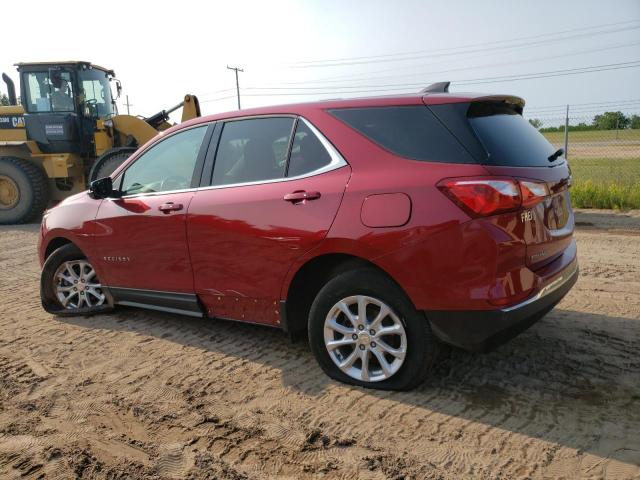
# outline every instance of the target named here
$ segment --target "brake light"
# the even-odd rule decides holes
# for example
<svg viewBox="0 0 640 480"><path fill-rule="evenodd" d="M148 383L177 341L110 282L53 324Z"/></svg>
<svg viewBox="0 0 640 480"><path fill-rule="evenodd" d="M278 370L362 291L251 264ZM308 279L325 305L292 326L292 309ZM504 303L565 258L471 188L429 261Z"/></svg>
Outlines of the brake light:
<svg viewBox="0 0 640 480"><path fill-rule="evenodd" d="M549 195L549 189L546 183L541 183L521 180L519 183L522 197L522 206L528 208L540 202Z"/></svg>
<svg viewBox="0 0 640 480"><path fill-rule="evenodd" d="M522 207L528 208L542 201L549 193L547 185L543 183L528 181L520 181L509 178L459 178L442 180L437 187L453 201L472 216L488 216L520 209Z"/></svg>

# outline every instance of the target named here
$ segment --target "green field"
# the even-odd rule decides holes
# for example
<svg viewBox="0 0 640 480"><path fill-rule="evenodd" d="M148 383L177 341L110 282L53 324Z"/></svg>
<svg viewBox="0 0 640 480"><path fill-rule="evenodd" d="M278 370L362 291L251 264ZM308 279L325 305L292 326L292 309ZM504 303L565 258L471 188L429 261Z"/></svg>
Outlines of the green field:
<svg viewBox="0 0 640 480"><path fill-rule="evenodd" d="M604 141L609 142L618 140L619 141L636 141L640 142L640 129L626 129L624 130L599 130L577 131L569 131L569 140L570 144L574 142L595 142ZM564 132L543 132L543 134L553 145L564 143Z"/></svg>
<svg viewBox="0 0 640 480"><path fill-rule="evenodd" d="M570 191L574 208L593 208L636 209L640 208L640 156L636 158L613 159L602 158L569 159L573 177L573 183Z"/></svg>

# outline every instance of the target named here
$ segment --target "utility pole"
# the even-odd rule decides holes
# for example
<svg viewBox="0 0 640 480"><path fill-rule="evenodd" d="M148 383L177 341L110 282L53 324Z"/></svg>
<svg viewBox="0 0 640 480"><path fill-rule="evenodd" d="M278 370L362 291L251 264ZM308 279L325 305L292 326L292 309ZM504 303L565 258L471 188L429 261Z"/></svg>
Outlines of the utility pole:
<svg viewBox="0 0 640 480"><path fill-rule="evenodd" d="M130 104L129 101L128 95L126 95L126 102L125 104L127 108L127 115L130 115L130 106L133 106L133 104Z"/></svg>
<svg viewBox="0 0 640 480"><path fill-rule="evenodd" d="M568 139L569 117L569 105L567 105L566 108L565 126L564 131L564 155L567 160L568 158Z"/></svg>
<svg viewBox="0 0 640 480"><path fill-rule="evenodd" d="M237 94L237 98L238 110L242 109L241 108L240 99L239 82L238 77L238 72L243 72L243 69L237 67L233 67L227 66L227 69L236 71L235 72L236 84Z"/></svg>

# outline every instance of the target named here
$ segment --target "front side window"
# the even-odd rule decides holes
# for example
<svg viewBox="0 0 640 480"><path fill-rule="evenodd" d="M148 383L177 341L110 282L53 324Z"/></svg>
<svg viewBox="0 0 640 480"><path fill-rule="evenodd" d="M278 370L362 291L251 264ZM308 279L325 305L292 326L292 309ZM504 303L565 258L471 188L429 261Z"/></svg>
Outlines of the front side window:
<svg viewBox="0 0 640 480"><path fill-rule="evenodd" d="M74 93L71 72L58 69L51 69L47 71L26 73L25 83L27 91L26 92L27 111L31 113L50 112L71 112L75 111Z"/></svg>
<svg viewBox="0 0 640 480"><path fill-rule="evenodd" d="M106 72L97 69L81 70L78 75L79 79L79 92L84 110L84 115L88 117L103 118L113 115L115 112L108 76Z"/></svg>
<svg viewBox="0 0 640 480"><path fill-rule="evenodd" d="M271 117L269 118L257 118L232 121L225 123L218 146L215 162L212 185L225 185L269 180L283 178L285 174L289 144L294 118Z"/></svg>
<svg viewBox="0 0 640 480"><path fill-rule="evenodd" d="M128 167L123 176L120 189L124 195L130 195L178 190L190 188L198 156L207 127L203 126L179 132L156 144L142 154L133 164Z"/></svg>

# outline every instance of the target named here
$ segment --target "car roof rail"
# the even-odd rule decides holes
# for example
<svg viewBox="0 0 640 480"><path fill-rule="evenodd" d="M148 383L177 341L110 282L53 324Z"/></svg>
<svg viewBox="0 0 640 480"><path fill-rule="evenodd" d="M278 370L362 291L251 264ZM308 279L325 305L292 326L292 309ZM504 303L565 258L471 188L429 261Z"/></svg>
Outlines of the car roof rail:
<svg viewBox="0 0 640 480"><path fill-rule="evenodd" d="M447 82L439 82L431 84L419 92L422 93L448 93L449 91L449 86L451 82L449 81L445 81Z"/></svg>

